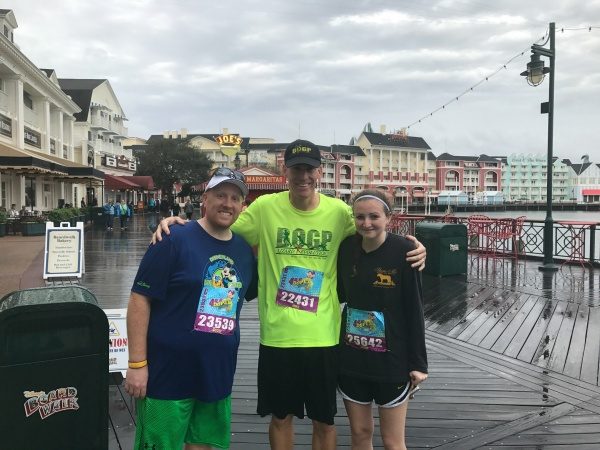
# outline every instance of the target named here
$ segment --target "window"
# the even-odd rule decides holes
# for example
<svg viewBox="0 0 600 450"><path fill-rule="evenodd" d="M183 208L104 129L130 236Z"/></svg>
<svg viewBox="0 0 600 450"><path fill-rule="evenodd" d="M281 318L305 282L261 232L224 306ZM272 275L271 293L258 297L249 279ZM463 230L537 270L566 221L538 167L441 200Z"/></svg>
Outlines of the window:
<svg viewBox="0 0 600 450"><path fill-rule="evenodd" d="M4 79L0 78L0 91L5 92L5 84Z"/></svg>
<svg viewBox="0 0 600 450"><path fill-rule="evenodd" d="M33 110L33 102L32 98L30 94L24 91L23 94L23 102L26 107L32 110Z"/></svg>
<svg viewBox="0 0 600 450"><path fill-rule="evenodd" d="M9 33L10 35L9 29L5 24L4 26L4 35L8 38L10 38Z"/></svg>
<svg viewBox="0 0 600 450"><path fill-rule="evenodd" d="M2 180L0 187L0 206L7 208L7 195L6 182Z"/></svg>

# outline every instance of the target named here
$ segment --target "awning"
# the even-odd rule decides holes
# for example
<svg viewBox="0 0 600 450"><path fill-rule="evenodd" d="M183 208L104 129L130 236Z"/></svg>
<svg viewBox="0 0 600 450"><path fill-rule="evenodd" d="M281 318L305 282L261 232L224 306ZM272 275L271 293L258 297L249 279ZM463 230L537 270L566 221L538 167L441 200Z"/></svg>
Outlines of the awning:
<svg viewBox="0 0 600 450"><path fill-rule="evenodd" d="M129 189L136 190L141 189L141 186L133 182L128 180L124 177L105 174L105 188L115 190L125 190Z"/></svg>
<svg viewBox="0 0 600 450"><path fill-rule="evenodd" d="M347 195L351 194L351 190L349 189L345 189L341 188L336 191L340 194Z"/></svg>
<svg viewBox="0 0 600 450"><path fill-rule="evenodd" d="M67 168L51 160L44 155L22 149L18 149L0 142L0 170L15 172L22 174L39 174L41 173L55 175L68 175Z"/></svg>
<svg viewBox="0 0 600 450"><path fill-rule="evenodd" d="M54 155L44 155L44 157L53 161L58 164L64 166L67 170L68 178L73 178L85 180L93 179L98 180L103 180L105 176L104 172L87 165L83 165L79 163L61 158Z"/></svg>
<svg viewBox="0 0 600 450"><path fill-rule="evenodd" d="M424 191L419 190L415 190L414 192L413 190L413 197L420 198L424 197L425 195Z"/></svg>
<svg viewBox="0 0 600 450"><path fill-rule="evenodd" d="M593 196L600 195L600 189L583 189L582 191L582 195L587 196Z"/></svg>
<svg viewBox="0 0 600 450"><path fill-rule="evenodd" d="M146 190L156 190L153 179L151 176L121 176L121 178L125 179L134 183L138 185L142 188Z"/></svg>
<svg viewBox="0 0 600 450"><path fill-rule="evenodd" d="M67 179L74 182L78 180L87 181L91 179L104 180L104 173L94 168L48 154L22 149L18 149L0 142L0 170L9 171L25 174L37 174L42 173L53 175L57 178L63 179Z"/></svg>

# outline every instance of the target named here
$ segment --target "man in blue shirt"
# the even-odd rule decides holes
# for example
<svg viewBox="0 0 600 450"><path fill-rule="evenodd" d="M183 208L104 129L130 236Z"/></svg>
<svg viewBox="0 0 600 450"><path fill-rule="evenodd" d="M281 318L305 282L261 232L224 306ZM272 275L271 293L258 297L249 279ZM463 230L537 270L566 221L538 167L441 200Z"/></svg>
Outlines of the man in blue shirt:
<svg viewBox="0 0 600 450"><path fill-rule="evenodd" d="M239 343L239 315L244 298L254 299L257 290L256 263L251 247L240 237L232 233L229 228L239 215L248 189L240 172L220 168L212 177L203 196L206 213L203 218L179 227L160 243L149 247L141 263L131 291L127 317L129 345L129 367L126 380L126 391L138 399L137 412L136 449L154 448L181 449L185 442L185 450L228 448L230 439L231 393Z"/></svg>

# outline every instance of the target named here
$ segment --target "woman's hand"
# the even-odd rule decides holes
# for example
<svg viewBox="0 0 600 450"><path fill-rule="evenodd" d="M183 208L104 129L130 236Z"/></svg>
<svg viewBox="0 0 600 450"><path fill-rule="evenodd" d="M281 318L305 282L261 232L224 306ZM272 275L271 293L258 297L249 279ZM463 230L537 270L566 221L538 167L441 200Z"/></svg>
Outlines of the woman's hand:
<svg viewBox="0 0 600 450"><path fill-rule="evenodd" d="M176 223L182 225L183 225L188 221L177 216L173 216L165 218L160 221L159 225L155 231L152 236L151 243L156 244L157 242L162 240L162 235L163 231L166 235L170 234L169 226Z"/></svg>
<svg viewBox="0 0 600 450"><path fill-rule="evenodd" d="M414 370L416 371L411 371L409 374L412 386L417 386L428 378L428 374L418 371Z"/></svg>
<svg viewBox="0 0 600 450"><path fill-rule="evenodd" d="M414 242L416 247L415 249L407 253L407 262L411 263L411 268L418 268L419 271L421 271L425 268L426 254L426 249L414 236L410 235L406 235L406 238Z"/></svg>

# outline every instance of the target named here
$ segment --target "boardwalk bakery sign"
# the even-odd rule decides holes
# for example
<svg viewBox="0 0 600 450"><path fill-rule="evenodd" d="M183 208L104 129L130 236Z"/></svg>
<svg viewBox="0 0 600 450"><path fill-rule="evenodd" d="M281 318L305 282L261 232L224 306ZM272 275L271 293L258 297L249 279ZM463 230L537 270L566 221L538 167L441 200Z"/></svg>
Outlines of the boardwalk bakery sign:
<svg viewBox="0 0 600 450"><path fill-rule="evenodd" d="M77 394L77 389L74 387L66 387L52 390L47 393L43 391L24 391L24 397L27 399L24 404L25 416L29 417L38 412L42 420L54 414L69 410L79 410Z"/></svg>
<svg viewBox="0 0 600 450"><path fill-rule="evenodd" d="M232 134L225 134L216 137L215 140L219 145L222 153L229 157L233 157L240 151L242 142L242 138L238 135Z"/></svg>

